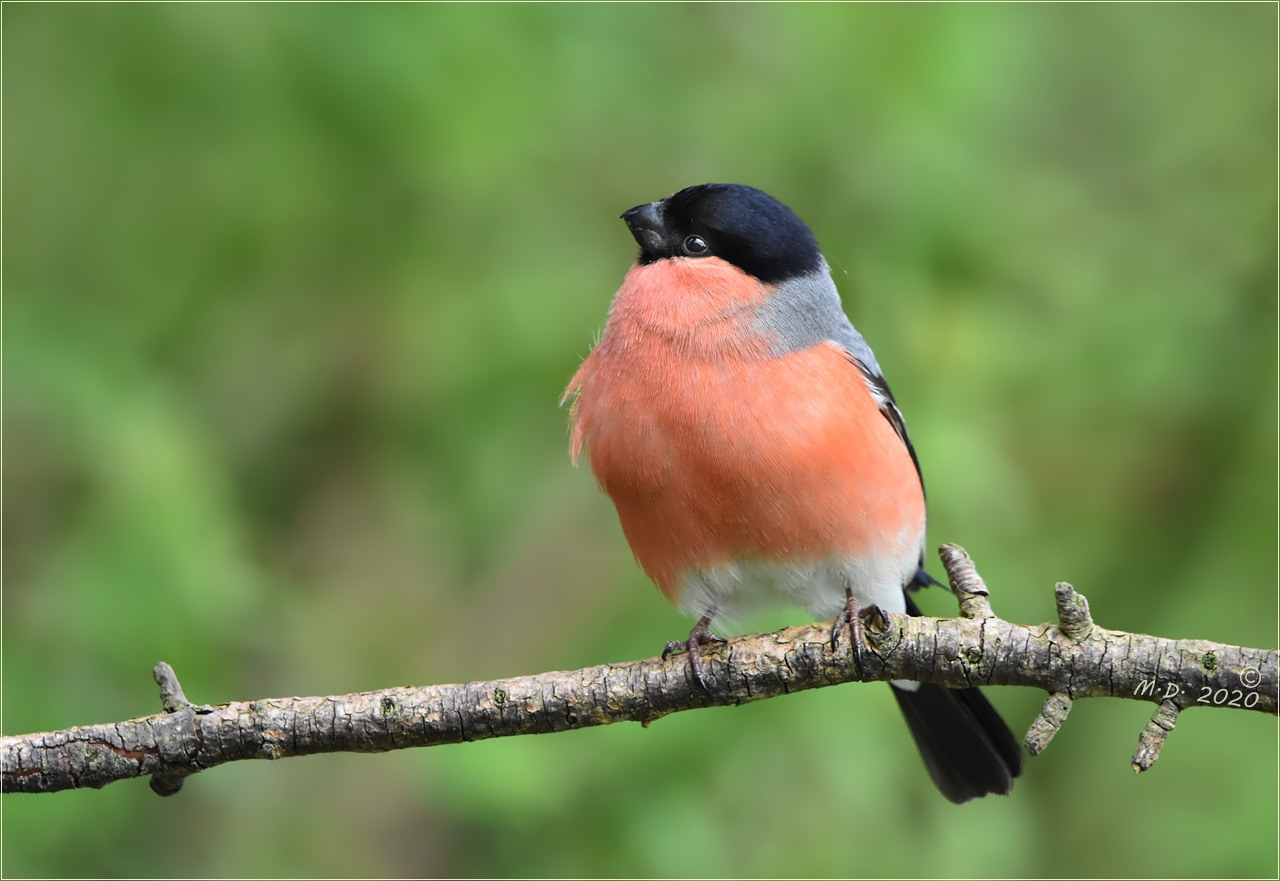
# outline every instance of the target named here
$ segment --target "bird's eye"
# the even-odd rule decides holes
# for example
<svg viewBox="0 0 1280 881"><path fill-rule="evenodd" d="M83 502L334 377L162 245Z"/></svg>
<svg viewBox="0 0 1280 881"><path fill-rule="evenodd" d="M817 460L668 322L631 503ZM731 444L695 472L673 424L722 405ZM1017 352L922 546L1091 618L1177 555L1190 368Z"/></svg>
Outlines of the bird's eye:
<svg viewBox="0 0 1280 881"><path fill-rule="evenodd" d="M706 252L709 247L707 243L702 237L695 235L691 235L684 240L683 247L686 253L693 255L700 255Z"/></svg>

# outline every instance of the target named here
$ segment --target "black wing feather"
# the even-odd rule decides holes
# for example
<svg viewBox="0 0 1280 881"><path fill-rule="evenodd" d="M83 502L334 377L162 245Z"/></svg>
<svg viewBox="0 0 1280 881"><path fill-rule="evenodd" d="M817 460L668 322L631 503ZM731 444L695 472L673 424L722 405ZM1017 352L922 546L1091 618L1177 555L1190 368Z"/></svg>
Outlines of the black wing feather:
<svg viewBox="0 0 1280 881"><path fill-rule="evenodd" d="M886 418L907 449L917 473L923 495L927 496L920 464L907 430L903 416L884 376L873 370L851 353L846 352L847 357L859 370L882 415ZM926 572L924 564L924 555L922 551L919 569L907 587L911 589L928 586L945 586Z"/></svg>
<svg viewBox="0 0 1280 881"><path fill-rule="evenodd" d="M918 458L910 439L902 414L884 377L872 371L858 359L850 356L851 359L861 372L868 387L879 406L880 412L889 422L906 447L915 466L922 490L924 490L924 481Z"/></svg>

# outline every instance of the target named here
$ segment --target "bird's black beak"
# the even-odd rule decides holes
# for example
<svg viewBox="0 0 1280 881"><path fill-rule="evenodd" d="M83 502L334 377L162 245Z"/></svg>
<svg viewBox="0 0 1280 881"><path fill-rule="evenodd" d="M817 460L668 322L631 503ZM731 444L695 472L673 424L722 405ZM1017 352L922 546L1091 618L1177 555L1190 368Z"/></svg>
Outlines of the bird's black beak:
<svg viewBox="0 0 1280 881"><path fill-rule="evenodd" d="M662 247L664 241L663 228L658 209L660 203L652 202L631 208L621 215L643 252L650 253L658 252Z"/></svg>

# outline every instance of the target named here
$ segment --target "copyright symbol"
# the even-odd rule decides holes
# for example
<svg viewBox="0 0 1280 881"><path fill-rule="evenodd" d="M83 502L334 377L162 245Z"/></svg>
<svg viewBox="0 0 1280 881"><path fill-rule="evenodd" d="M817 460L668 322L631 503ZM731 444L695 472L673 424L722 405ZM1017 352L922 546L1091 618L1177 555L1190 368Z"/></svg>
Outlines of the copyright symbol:
<svg viewBox="0 0 1280 881"><path fill-rule="evenodd" d="M1259 685L1261 680L1261 674L1258 669L1250 667L1245 667L1239 671L1238 675L1241 683L1246 687L1253 688Z"/></svg>

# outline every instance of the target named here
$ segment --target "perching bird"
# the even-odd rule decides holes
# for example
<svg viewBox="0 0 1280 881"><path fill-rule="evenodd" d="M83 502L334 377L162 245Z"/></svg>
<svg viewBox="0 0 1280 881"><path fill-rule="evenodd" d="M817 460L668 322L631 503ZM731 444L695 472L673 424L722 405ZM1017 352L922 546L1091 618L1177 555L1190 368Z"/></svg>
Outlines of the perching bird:
<svg viewBox="0 0 1280 881"><path fill-rule="evenodd" d="M699 646L717 639L709 630L767 605L801 605L820 621L835 617L832 641L846 622L857 651L859 608L920 614L906 591L936 582L924 572L925 498L919 466L902 417L871 348L848 320L814 234L788 207L760 190L741 185L705 183L621 214L641 250L612 303L603 336L570 381L564 397L571 400L571 453L575 463L586 448L592 471L616 507L622 529L639 563L669 599L698 620L685 646L692 674L702 682ZM902 681L890 684L931 777L953 803L1010 790L1021 765L1020 747L1003 721L979 691Z"/></svg>

